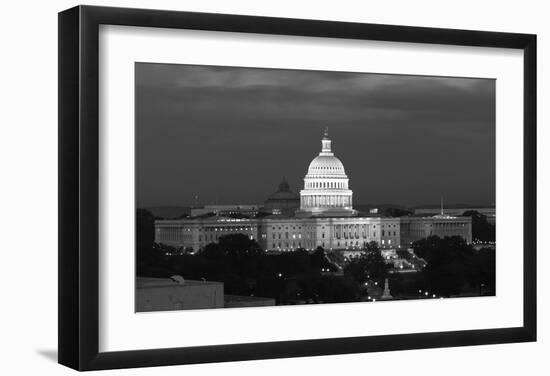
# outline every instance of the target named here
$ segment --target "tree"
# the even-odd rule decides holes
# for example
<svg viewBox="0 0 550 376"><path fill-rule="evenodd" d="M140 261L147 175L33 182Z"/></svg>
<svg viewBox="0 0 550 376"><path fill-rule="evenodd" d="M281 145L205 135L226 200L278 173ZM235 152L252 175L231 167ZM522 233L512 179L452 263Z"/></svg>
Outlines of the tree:
<svg viewBox="0 0 550 376"><path fill-rule="evenodd" d="M352 277L356 281L361 284L365 282L369 279L378 280L382 281L387 275L387 266L382 256L377 242L373 241L367 244L362 255L359 257L350 259L344 267L344 274Z"/></svg>
<svg viewBox="0 0 550 376"><path fill-rule="evenodd" d="M228 255L233 256L239 257L246 256L260 256L264 254L264 253L259 245L255 240L251 239L246 235L238 233L236 234L232 234L221 236L218 240L219 247Z"/></svg>
<svg viewBox="0 0 550 376"><path fill-rule="evenodd" d="M481 287L485 285L485 294L494 295L496 288L495 284L496 280L496 264L495 249L491 248L482 248L477 252L476 263L476 273L478 274L473 277L477 279L476 281L480 288L480 293L482 289Z"/></svg>
<svg viewBox="0 0 550 376"><path fill-rule="evenodd" d="M325 251L322 247L318 246L315 250L312 255L312 264L317 267L321 267L325 265L326 259L326 255Z"/></svg>
<svg viewBox="0 0 550 376"><path fill-rule="evenodd" d="M461 215L467 216L472 218L472 237L474 240L485 241L495 241L495 226L489 223L486 216L476 211L470 210L472 211L466 211Z"/></svg>
<svg viewBox="0 0 550 376"><path fill-rule="evenodd" d="M163 255L166 251L155 246L154 241L154 216L148 211L144 209L137 209L136 214L136 229L135 236L136 246L135 250L136 260L136 273L139 275L145 275L153 273L158 273L156 267L161 261Z"/></svg>
<svg viewBox="0 0 550 376"><path fill-rule="evenodd" d="M431 237L414 242L412 246L416 255L425 259L429 263L422 271L426 287L429 291L441 296L446 296L457 295L463 292L467 284L475 284L477 276L476 267L476 260L477 256L476 252L471 245L467 244L463 238L458 236L447 237L441 238L437 236L429 236Z"/></svg>
<svg viewBox="0 0 550 376"><path fill-rule="evenodd" d="M144 209L137 209L136 214L136 250L138 258L143 257L146 253L151 252L153 246L154 240L154 217L151 212Z"/></svg>
<svg viewBox="0 0 550 376"><path fill-rule="evenodd" d="M204 258L211 260L216 260L222 259L226 256L226 252L220 247L218 243L209 243L201 249L198 255Z"/></svg>
<svg viewBox="0 0 550 376"><path fill-rule="evenodd" d="M219 238L217 243L210 243L197 253L202 257L213 259L217 259L227 257L237 258L247 256L262 256L264 253L258 243L254 240L243 234L238 233L236 234L231 234L222 236Z"/></svg>

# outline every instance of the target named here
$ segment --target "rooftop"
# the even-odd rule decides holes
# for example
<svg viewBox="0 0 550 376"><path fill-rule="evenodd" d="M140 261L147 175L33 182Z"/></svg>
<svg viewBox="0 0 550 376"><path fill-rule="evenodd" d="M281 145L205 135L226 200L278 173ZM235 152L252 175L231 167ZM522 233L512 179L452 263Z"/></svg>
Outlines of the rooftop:
<svg viewBox="0 0 550 376"><path fill-rule="evenodd" d="M176 279L168 278L162 278L140 277L136 277L136 288L152 288L172 286L187 286L210 285L223 284L222 282L212 281L203 281L183 279L183 283L178 282Z"/></svg>

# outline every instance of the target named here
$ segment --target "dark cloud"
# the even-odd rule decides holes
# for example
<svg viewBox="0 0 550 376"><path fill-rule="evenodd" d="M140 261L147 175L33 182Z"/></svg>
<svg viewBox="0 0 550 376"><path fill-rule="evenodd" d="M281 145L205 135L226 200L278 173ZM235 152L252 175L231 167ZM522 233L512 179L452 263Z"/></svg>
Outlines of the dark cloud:
<svg viewBox="0 0 550 376"><path fill-rule="evenodd" d="M192 202L194 194L198 193L203 203L260 202L275 189L284 174L296 192L300 190L310 160L318 153L323 127L329 126L334 149L346 167L356 203L394 203L408 205L437 202L442 194L451 202L477 204L494 202L495 190L495 81L488 79L455 78L354 73L137 63L136 71L136 156L137 199L139 205L184 205Z"/></svg>

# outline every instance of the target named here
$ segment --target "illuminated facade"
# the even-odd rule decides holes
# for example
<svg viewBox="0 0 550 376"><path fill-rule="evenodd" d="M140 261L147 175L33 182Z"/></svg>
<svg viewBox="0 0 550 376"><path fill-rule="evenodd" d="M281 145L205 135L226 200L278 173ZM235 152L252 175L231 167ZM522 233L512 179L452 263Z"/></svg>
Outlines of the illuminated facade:
<svg viewBox="0 0 550 376"><path fill-rule="evenodd" d="M318 247L339 250L361 249L369 242L376 241L382 249L393 249L410 246L412 242L432 235L445 236L461 235L469 244L471 240L471 218L445 215L418 217L401 217L359 216L352 206L352 191L349 187L349 180L342 163L332 152L331 142L325 130L321 151L312 161L304 178L304 188L300 191L299 206L297 196L291 192L287 182L283 179L278 191L269 197L262 208L251 205L224 206L222 211L204 210L214 214L175 220L155 220L155 242L197 250L210 243L215 242L223 235L241 233L257 241L265 251L290 251L300 248L312 250ZM235 214L244 207L253 207L264 215L242 215L240 219L224 214L229 213Z"/></svg>
<svg viewBox="0 0 550 376"><path fill-rule="evenodd" d="M241 219L214 216L207 218L168 220L156 220L155 225L155 242L197 250L225 235L239 233L244 234L257 241L264 250L275 251L290 251L300 248L312 250L319 246L328 249L361 249L370 241L376 241L381 248L406 248L414 241L433 235L444 236L462 236L469 244L471 240L471 217L407 217L385 218L381 217L299 218L289 218L281 216L271 216L263 218L245 218Z"/></svg>

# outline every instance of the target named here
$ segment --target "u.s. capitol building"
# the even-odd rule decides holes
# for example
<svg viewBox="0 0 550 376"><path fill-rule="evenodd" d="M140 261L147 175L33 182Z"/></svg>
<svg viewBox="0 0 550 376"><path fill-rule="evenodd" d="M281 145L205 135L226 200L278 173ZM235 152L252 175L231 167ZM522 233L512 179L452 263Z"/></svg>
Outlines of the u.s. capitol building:
<svg viewBox="0 0 550 376"><path fill-rule="evenodd" d="M263 205L215 205L192 209L190 218L171 220L155 220L155 242L197 250L209 243L216 242L219 237L228 234L242 233L257 241L265 251L290 251L300 248L312 250L320 246L326 249L341 250L362 249L368 242L376 241L382 249L408 247L413 241L435 235L440 237L458 235L471 243L471 218L445 215L442 210L439 215L422 217L413 216L393 217L385 217L378 215L364 215L353 209L353 193L342 162L332 152L331 142L325 130L321 151L311 162L304 178L304 186L299 195L294 194L285 180L280 184L278 191L269 196Z"/></svg>

